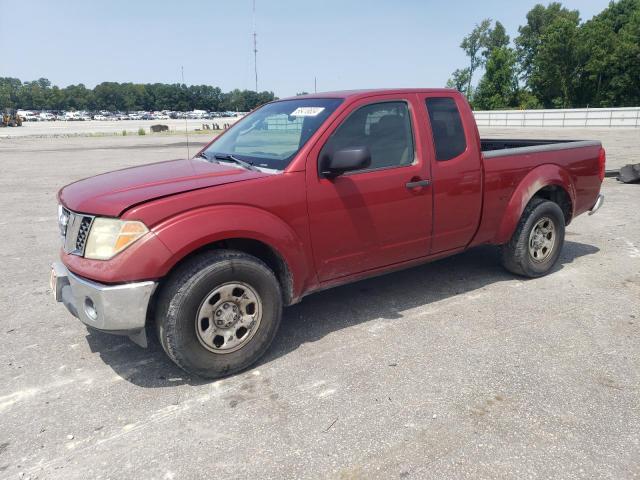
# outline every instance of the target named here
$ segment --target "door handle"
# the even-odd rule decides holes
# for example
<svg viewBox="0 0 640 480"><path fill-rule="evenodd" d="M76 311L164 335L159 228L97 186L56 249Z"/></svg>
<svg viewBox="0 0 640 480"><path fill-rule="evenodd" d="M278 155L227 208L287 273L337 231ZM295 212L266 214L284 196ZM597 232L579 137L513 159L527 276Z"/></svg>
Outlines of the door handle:
<svg viewBox="0 0 640 480"><path fill-rule="evenodd" d="M429 186L430 184L430 180L426 179L424 180L419 180L411 181L407 183L405 185L407 189L412 189Z"/></svg>

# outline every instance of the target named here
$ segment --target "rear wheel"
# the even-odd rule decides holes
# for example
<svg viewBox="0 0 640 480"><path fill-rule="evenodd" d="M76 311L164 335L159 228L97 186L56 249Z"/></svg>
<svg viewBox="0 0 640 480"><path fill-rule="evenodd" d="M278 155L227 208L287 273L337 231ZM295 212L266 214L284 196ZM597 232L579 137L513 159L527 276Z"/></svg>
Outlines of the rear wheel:
<svg viewBox="0 0 640 480"><path fill-rule="evenodd" d="M159 339L166 353L176 364L189 373L208 378L216 378L234 373L250 366L264 354L275 336L280 322L282 309L282 296L279 284L273 272L259 259L245 253L228 250L218 250L201 254L187 261L171 274L159 295L156 322Z"/></svg>
<svg viewBox="0 0 640 480"><path fill-rule="evenodd" d="M564 215L561 209L556 203L540 198L533 198L526 207L515 231L509 242L501 247L501 258L503 266L513 273L533 278L545 275L552 269L559 257L564 242L565 228L565 222Z"/></svg>

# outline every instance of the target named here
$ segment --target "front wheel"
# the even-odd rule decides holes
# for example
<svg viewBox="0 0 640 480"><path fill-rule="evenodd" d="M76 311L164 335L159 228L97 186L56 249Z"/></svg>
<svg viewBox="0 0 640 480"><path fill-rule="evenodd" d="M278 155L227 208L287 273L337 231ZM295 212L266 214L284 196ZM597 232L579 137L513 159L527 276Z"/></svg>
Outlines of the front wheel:
<svg viewBox="0 0 640 480"><path fill-rule="evenodd" d="M503 266L512 273L533 278L545 275L552 269L559 257L564 243L565 229L565 219L562 210L556 203L540 198L534 198L526 207L515 231L509 242L501 247L501 258Z"/></svg>
<svg viewBox="0 0 640 480"><path fill-rule="evenodd" d="M280 286L274 274L262 261L245 253L229 250L217 250L201 254L187 261L171 274L160 293L156 313L156 325L160 342L168 356L180 367L189 373L208 378L217 378L234 373L246 368L255 362L265 353L276 334L282 314L282 296Z"/></svg>

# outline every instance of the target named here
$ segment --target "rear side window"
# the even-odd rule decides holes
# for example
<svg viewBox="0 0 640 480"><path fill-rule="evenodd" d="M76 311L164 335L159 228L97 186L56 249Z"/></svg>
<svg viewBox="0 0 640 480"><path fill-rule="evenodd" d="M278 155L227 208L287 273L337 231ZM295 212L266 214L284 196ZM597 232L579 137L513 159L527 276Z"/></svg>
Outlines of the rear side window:
<svg viewBox="0 0 640 480"><path fill-rule="evenodd" d="M459 111L453 98L426 98L426 104L431 124L435 146L436 156L436 160L440 161L444 161L452 159L463 153L466 149L466 140Z"/></svg>

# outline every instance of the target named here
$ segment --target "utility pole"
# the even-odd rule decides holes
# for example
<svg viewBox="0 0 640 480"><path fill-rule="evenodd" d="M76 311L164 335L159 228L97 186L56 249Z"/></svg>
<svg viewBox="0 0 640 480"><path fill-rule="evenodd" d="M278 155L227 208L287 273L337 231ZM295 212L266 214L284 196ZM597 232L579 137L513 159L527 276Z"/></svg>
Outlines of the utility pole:
<svg viewBox="0 0 640 480"><path fill-rule="evenodd" d="M255 0L253 0L253 42L254 62L255 84L255 91L258 92L258 82L257 61L257 44L256 21L256 11Z"/></svg>

